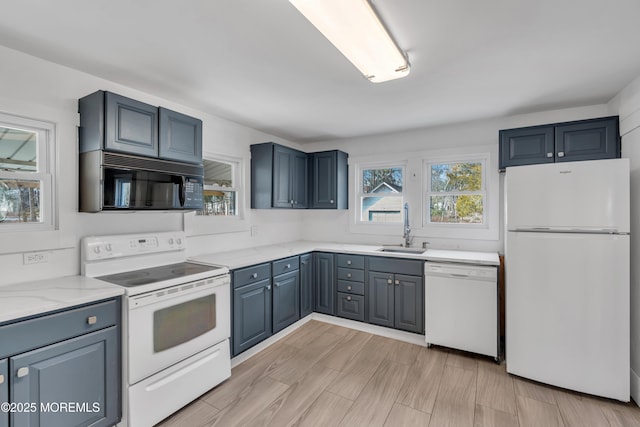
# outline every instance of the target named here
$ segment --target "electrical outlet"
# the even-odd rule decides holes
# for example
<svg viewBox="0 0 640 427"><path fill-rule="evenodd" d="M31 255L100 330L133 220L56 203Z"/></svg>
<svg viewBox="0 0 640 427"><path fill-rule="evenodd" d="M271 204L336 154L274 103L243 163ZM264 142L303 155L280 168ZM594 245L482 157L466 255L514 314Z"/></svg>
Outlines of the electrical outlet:
<svg viewBox="0 0 640 427"><path fill-rule="evenodd" d="M27 265L32 264L44 263L48 263L49 259L49 252L33 252L29 253L23 253L23 264Z"/></svg>

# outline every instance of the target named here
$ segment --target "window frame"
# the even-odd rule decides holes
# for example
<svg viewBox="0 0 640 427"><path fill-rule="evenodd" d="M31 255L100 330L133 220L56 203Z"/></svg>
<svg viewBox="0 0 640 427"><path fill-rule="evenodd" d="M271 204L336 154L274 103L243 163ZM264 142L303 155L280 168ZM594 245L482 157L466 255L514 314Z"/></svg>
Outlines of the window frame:
<svg viewBox="0 0 640 427"><path fill-rule="evenodd" d="M231 177L232 187L226 187L219 185L207 185L205 179L205 183L203 186L203 191L209 190L227 192L235 192L235 203L234 210L235 214L231 215L209 215L196 213L197 216L216 217L223 217L230 218L240 216L239 205L240 206L238 184L240 181L240 176L239 172L241 159L232 160L226 159L222 160L219 155L216 159L203 157L203 166L205 161L221 163L229 165L231 168Z"/></svg>
<svg viewBox="0 0 640 427"><path fill-rule="evenodd" d="M397 168L401 169L403 184L402 193L385 193L385 197L399 197L401 200L400 207L405 201L406 196L407 166L406 162L391 161L393 162L378 162L357 164L355 168L355 182L357 191L355 195L355 225L369 227L392 227L396 228L403 223L401 219L399 222L390 222L366 221L362 220L362 202L367 197L371 197L373 193L363 193L363 174L364 170L377 169L393 169Z"/></svg>
<svg viewBox="0 0 640 427"><path fill-rule="evenodd" d="M32 172L24 172L0 170L0 180L13 180L40 181L40 222L34 222L0 223L0 233L48 231L56 230L57 224L57 214L55 168L54 155L56 148L55 124L48 122L22 117L0 112L0 126L37 133L36 146L37 170Z"/></svg>
<svg viewBox="0 0 640 427"><path fill-rule="evenodd" d="M423 159L423 184L425 188L423 192L423 201L422 224L423 228L436 227L475 228L488 228L487 203L487 198L488 194L487 187L487 170L488 156L479 156L475 157L471 156L452 156L449 160L445 159ZM435 196L460 196L462 195L481 195L483 202L482 219L482 223L431 222L430 218L430 197ZM431 166L438 164L448 164L452 165L458 163L481 163L481 189L477 191L449 191L445 192L437 191L433 191L431 187Z"/></svg>
<svg viewBox="0 0 640 427"><path fill-rule="evenodd" d="M247 231L251 228L248 219L246 195L246 183L248 179L246 175L248 168L245 166L247 159L240 157L231 156L217 153L205 152L203 155L203 160L215 161L223 163L230 163L232 166L232 175L233 189L236 193L236 215L198 215L196 211L185 212L183 215L184 223L184 229L187 236L197 236ZM219 187L225 191L230 191L230 187Z"/></svg>

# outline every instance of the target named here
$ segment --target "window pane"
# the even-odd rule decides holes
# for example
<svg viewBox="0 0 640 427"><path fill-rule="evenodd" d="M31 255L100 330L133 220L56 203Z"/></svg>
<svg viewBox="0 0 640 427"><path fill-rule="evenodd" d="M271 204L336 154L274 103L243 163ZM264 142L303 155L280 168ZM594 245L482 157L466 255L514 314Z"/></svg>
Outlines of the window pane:
<svg viewBox="0 0 640 427"><path fill-rule="evenodd" d="M403 184L402 168L382 168L380 169L364 169L362 176L362 193L366 194L371 193L382 193L386 192L401 193Z"/></svg>
<svg viewBox="0 0 640 427"><path fill-rule="evenodd" d="M370 222L378 222L389 223L402 222L402 197L378 196L367 196L362 198L362 202L361 221Z"/></svg>
<svg viewBox="0 0 640 427"><path fill-rule="evenodd" d="M479 224L483 223L483 197L479 195L448 195L446 196L430 196L430 222L435 223L460 223Z"/></svg>
<svg viewBox="0 0 640 427"><path fill-rule="evenodd" d="M204 190L204 200L203 209L197 213L200 215L217 216L231 216L236 215L236 192L232 191L228 192L215 190Z"/></svg>
<svg viewBox="0 0 640 427"><path fill-rule="evenodd" d="M37 134L34 132L0 126L0 169L25 172L33 172L37 171Z"/></svg>
<svg viewBox="0 0 640 427"><path fill-rule="evenodd" d="M0 179L0 223L7 223L28 222L32 223L41 221L40 199L41 191L41 182L36 180L20 180Z"/></svg>
<svg viewBox="0 0 640 427"><path fill-rule="evenodd" d="M462 163L431 164L431 192L472 191L480 191L482 187L482 163L477 162Z"/></svg>
<svg viewBox="0 0 640 427"><path fill-rule="evenodd" d="M233 169L231 164L208 160L203 160L204 170L204 185L214 185L224 187L233 187Z"/></svg>

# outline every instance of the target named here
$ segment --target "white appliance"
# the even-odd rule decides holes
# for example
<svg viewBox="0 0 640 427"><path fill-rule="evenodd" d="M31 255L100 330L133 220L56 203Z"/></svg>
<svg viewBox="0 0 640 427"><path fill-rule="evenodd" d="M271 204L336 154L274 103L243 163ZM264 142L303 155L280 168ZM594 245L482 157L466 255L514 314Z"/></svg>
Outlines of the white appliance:
<svg viewBox="0 0 640 427"><path fill-rule="evenodd" d="M425 268L425 337L428 344L440 345L494 357L497 362L499 359L497 267L491 266L483 266L464 264L431 262L427 260Z"/></svg>
<svg viewBox="0 0 640 427"><path fill-rule="evenodd" d="M186 262L185 235L179 232L89 237L82 239L82 274L122 286L125 290L122 318L123 418L120 426L145 427L154 425L229 377L231 373L229 340L230 332L230 277L227 267L202 265Z"/></svg>
<svg viewBox="0 0 640 427"><path fill-rule="evenodd" d="M506 192L506 367L510 373L560 387L623 401L630 400L630 179L628 158L591 161L558 163L507 168L505 184Z"/></svg>

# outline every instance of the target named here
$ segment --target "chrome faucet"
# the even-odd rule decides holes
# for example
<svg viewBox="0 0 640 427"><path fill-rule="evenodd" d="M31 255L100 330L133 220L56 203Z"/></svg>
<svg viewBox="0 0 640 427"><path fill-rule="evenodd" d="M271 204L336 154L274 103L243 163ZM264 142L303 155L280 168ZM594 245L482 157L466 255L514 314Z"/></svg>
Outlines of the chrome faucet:
<svg viewBox="0 0 640 427"><path fill-rule="evenodd" d="M405 203L403 209L404 210L403 215L404 226L403 227L403 237L405 240L405 244L404 242L405 247L409 247L412 245L413 241L413 237L410 235L411 231L409 223L409 207L408 203Z"/></svg>

